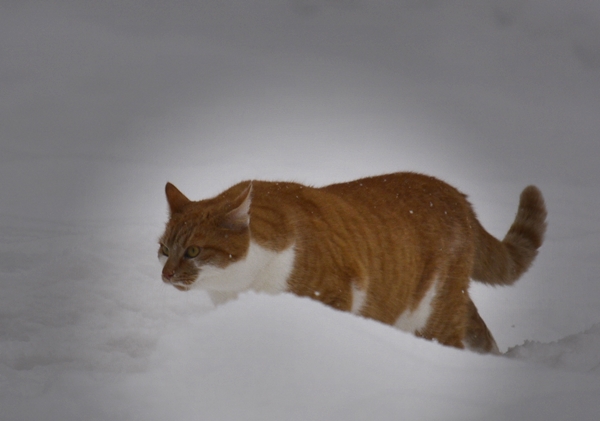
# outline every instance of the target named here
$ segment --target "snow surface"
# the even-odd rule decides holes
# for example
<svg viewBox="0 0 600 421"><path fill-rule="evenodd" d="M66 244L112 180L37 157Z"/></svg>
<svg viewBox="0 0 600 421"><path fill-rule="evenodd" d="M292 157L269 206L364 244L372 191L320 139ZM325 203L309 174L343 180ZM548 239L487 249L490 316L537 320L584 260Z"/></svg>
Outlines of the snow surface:
<svg viewBox="0 0 600 421"><path fill-rule="evenodd" d="M176 0L169 2L127 0L94 2L24 0L0 4L0 419L12 420L597 420L600 409L600 201L597 184L600 179L600 6L596 0L515 0ZM443 347L385 326L296 297L249 294L215 309L202 291L180 292L161 283L155 245L167 218L163 189L168 179L195 200L213 195L234 183L249 178L291 180L318 185L400 170L415 170L440 177L468 193L485 227L502 237L513 219L520 189L534 183L544 192L549 207L549 233L534 266L514 287L496 289L474 284L472 295L505 356L485 356Z"/></svg>

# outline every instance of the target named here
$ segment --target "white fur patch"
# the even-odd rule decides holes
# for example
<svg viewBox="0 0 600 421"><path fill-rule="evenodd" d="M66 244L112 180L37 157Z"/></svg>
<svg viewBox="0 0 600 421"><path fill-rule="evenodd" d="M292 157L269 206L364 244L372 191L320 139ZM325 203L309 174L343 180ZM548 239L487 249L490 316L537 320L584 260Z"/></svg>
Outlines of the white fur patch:
<svg viewBox="0 0 600 421"><path fill-rule="evenodd" d="M408 332L413 333L422 329L425 327L432 311L432 303L437 291L437 281L434 281L431 287L426 293L417 307L414 311L406 310L399 316L394 325L399 329Z"/></svg>
<svg viewBox="0 0 600 421"><path fill-rule="evenodd" d="M351 312L354 314L358 314L362 308L366 299L366 291L360 289L353 284L352 285L352 303Z"/></svg>
<svg viewBox="0 0 600 421"><path fill-rule="evenodd" d="M232 299L240 292L251 290L273 294L287 291L287 281L292 271L295 257L295 251L293 246L281 252L276 252L262 247L251 240L248 251L245 259L231 264L224 268L207 265L202 267L199 276L191 287L208 290L212 300L216 304Z"/></svg>

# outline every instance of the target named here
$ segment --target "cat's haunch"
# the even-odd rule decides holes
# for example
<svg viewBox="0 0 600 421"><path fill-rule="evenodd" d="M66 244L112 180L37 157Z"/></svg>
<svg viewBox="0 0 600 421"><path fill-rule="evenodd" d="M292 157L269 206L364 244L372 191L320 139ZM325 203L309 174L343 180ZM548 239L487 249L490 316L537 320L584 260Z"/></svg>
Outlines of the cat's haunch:
<svg viewBox="0 0 600 421"><path fill-rule="evenodd" d="M546 227L546 210L541 192L531 185L522 192L516 218L503 240L497 240L481 226L465 195L438 179L414 173L395 173L317 188L286 182L244 181L210 199L191 201L169 182L165 187L170 217L159 243L159 260L163 263L162 280L180 290L205 289L216 304L235 298L242 291L251 290L272 293L287 292L310 297L340 310L348 311L386 323L425 338L434 339L443 344L483 352L499 352L496 343L468 294L470 279L493 285L513 284L531 265L543 240Z"/></svg>

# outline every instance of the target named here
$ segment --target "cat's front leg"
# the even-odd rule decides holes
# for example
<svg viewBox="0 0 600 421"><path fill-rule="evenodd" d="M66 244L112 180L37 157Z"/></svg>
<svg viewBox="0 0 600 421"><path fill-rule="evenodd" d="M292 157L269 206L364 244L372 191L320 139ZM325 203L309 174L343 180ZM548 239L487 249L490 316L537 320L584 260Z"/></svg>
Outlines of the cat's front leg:
<svg viewBox="0 0 600 421"><path fill-rule="evenodd" d="M236 299L237 299L239 293L235 292L231 292L211 291L207 291L208 294L211 300L215 306L217 306L229 301Z"/></svg>

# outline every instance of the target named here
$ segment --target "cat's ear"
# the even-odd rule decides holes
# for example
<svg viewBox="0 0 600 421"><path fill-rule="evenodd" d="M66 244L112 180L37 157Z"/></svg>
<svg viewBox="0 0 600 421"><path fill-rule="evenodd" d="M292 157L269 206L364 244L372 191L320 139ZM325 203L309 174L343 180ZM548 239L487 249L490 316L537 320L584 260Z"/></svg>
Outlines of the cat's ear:
<svg viewBox="0 0 600 421"><path fill-rule="evenodd" d="M181 212L184 206L191 202L183 193L182 193L171 183L167 182L165 189L166 196L170 211L170 215Z"/></svg>
<svg viewBox="0 0 600 421"><path fill-rule="evenodd" d="M249 226L250 218L250 208L252 197L252 181L248 185L239 196L238 195L230 205L234 208L232 210L228 211L226 215L221 219L220 224L221 227L232 230L241 230L245 229Z"/></svg>

